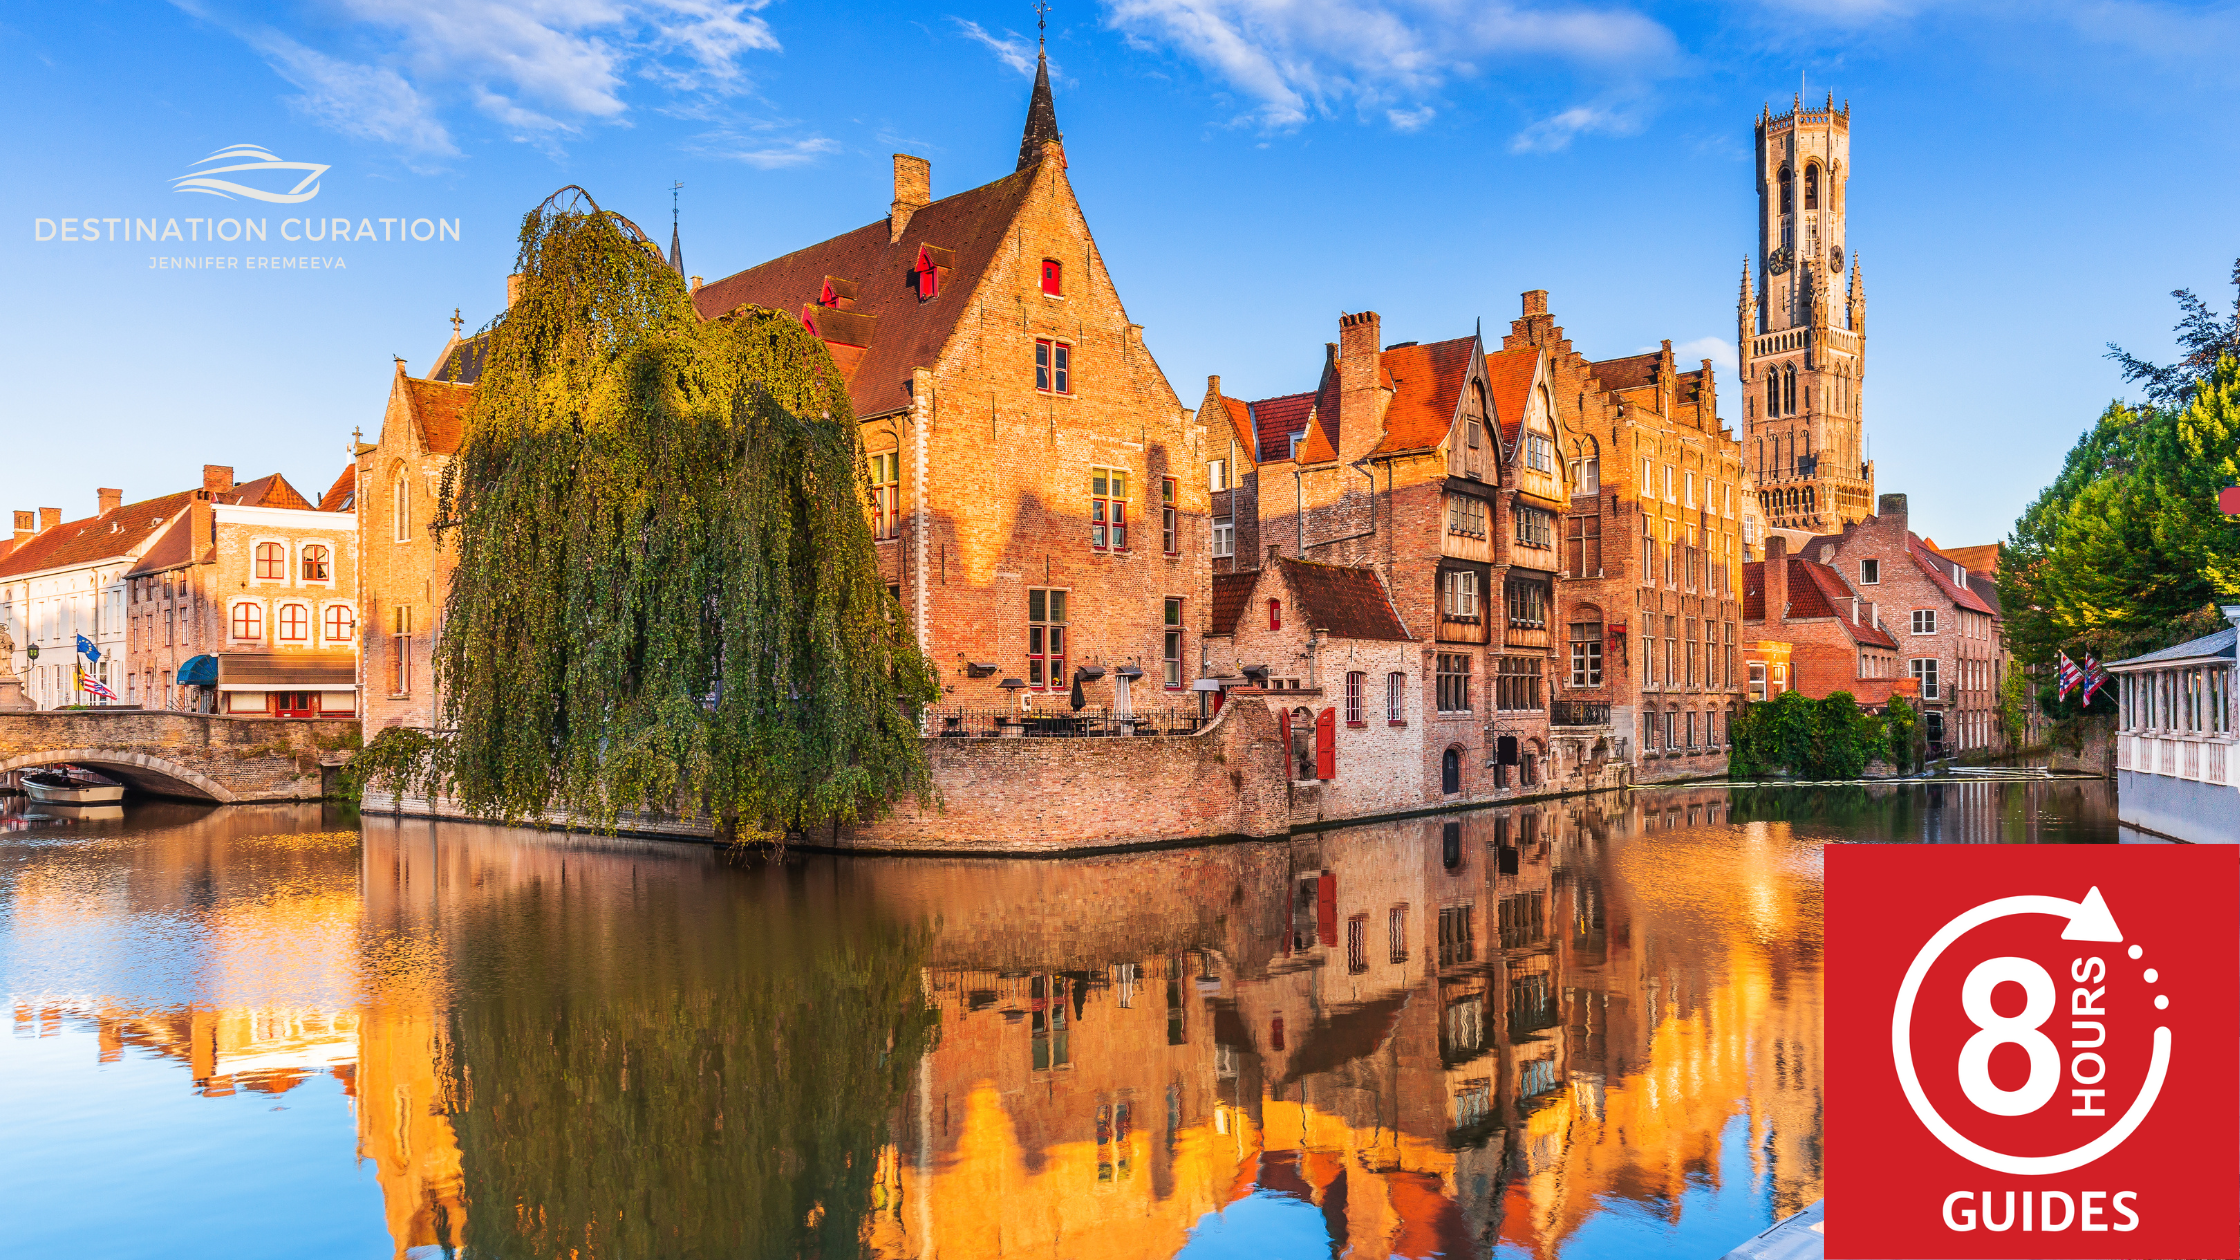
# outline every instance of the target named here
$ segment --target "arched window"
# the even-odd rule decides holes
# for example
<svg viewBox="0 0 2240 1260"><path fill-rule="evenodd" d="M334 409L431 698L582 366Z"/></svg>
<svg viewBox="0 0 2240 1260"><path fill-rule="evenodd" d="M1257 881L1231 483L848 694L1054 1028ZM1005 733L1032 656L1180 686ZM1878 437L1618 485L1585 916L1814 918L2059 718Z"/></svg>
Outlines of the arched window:
<svg viewBox="0 0 2240 1260"><path fill-rule="evenodd" d="M329 645L347 643L353 640L355 627L354 611L348 604L329 604L324 611L323 638Z"/></svg>
<svg viewBox="0 0 2240 1260"><path fill-rule="evenodd" d="M309 610L303 603L283 603L278 610L278 639L283 642L301 643L309 641L311 630L311 619Z"/></svg>
<svg viewBox="0 0 2240 1260"><path fill-rule="evenodd" d="M286 579L286 559L284 546L276 542L264 542L256 545L254 553L254 577L261 581L280 581Z"/></svg>
<svg viewBox="0 0 2240 1260"><path fill-rule="evenodd" d="M330 555L327 547L320 544L310 544L303 548L301 559L301 580L308 582L325 582L331 579Z"/></svg>
<svg viewBox="0 0 2240 1260"><path fill-rule="evenodd" d="M409 490L408 480L401 470L397 475L393 488L392 510L394 525L394 539L399 542L410 541Z"/></svg>
<svg viewBox="0 0 2240 1260"><path fill-rule="evenodd" d="M1062 263L1053 259L1043 259L1041 266L1041 290L1044 294L1052 296L1063 296L1062 272Z"/></svg>
<svg viewBox="0 0 2240 1260"><path fill-rule="evenodd" d="M1458 749L1450 747L1442 754L1441 771L1441 790L1443 794L1452 794L1460 792L1460 754Z"/></svg>
<svg viewBox="0 0 2240 1260"><path fill-rule="evenodd" d="M263 636L263 610L260 604L250 601L241 601L232 606L231 635L235 640L250 641L260 640Z"/></svg>
<svg viewBox="0 0 2240 1260"><path fill-rule="evenodd" d="M1317 778L1315 748L1315 722L1313 712L1302 706L1294 709L1290 715L1289 728L1291 745L1292 777L1297 780L1312 780Z"/></svg>
<svg viewBox="0 0 2240 1260"><path fill-rule="evenodd" d="M1780 401L1779 374L1777 370L1768 368L1766 378L1766 415L1770 417L1780 415Z"/></svg>
<svg viewBox="0 0 2240 1260"><path fill-rule="evenodd" d="M1599 494L1599 446L1591 436L1574 443L1574 457L1570 467L1571 489L1572 494Z"/></svg>
<svg viewBox="0 0 2240 1260"><path fill-rule="evenodd" d="M1796 374L1794 365L1788 365L1783 370L1783 414L1793 414L1796 409Z"/></svg>
<svg viewBox="0 0 2240 1260"><path fill-rule="evenodd" d="M1784 215L1792 214L1792 179L1790 169L1785 165L1779 170L1777 178L1778 184L1779 212Z"/></svg>
<svg viewBox="0 0 2240 1260"><path fill-rule="evenodd" d="M1807 166L1805 174L1804 197L1804 209L1816 211L1819 207L1820 170L1816 163Z"/></svg>

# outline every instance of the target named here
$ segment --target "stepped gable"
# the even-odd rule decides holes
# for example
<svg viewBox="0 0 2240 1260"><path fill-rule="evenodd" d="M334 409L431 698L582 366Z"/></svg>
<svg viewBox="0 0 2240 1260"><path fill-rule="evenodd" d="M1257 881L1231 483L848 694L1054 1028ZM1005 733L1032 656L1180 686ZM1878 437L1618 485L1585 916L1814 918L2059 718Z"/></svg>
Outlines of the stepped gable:
<svg viewBox="0 0 2240 1260"><path fill-rule="evenodd" d="M1383 351L1379 357L1382 380L1392 392L1384 414L1384 437L1373 453L1382 454L1431 448L1448 439L1477 340L1474 336L1433 343L1397 347Z"/></svg>
<svg viewBox="0 0 2240 1260"><path fill-rule="evenodd" d="M1218 637L1233 636L1238 620L1249 603L1250 594L1259 577L1258 569L1212 574L1213 600L1209 636Z"/></svg>
<svg viewBox="0 0 2240 1260"><path fill-rule="evenodd" d="M1406 641L1413 639L1400 623L1380 576L1372 569L1316 563L1287 558L1278 559L1296 602L1296 610L1309 628L1327 632L1331 637L1363 640Z"/></svg>
<svg viewBox="0 0 2240 1260"><path fill-rule="evenodd" d="M980 278L987 272L1027 197L1037 168L1030 166L994 182L933 202L912 212L901 238L890 241L890 220L885 218L703 286L692 297L700 318L713 320L746 304L792 313L817 306L829 275L854 280L856 293L849 313L870 343L852 369L844 369L858 419L905 410L911 403L906 387L913 369L933 366L953 336ZM937 297L920 299L914 275L921 247L950 251L951 261Z"/></svg>

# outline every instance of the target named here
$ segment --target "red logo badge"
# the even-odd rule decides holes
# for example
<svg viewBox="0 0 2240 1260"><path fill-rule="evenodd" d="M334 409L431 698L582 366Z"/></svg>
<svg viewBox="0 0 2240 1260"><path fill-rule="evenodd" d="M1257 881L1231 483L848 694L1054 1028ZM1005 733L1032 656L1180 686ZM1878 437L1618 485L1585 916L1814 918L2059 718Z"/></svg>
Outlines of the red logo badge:
<svg viewBox="0 0 2240 1260"><path fill-rule="evenodd" d="M2240 1256L2240 847L2210 846L1985 846L1831 845L1825 850L1827 913L1826 1255L1832 1260L1972 1260L1995 1257L2097 1260Z"/></svg>

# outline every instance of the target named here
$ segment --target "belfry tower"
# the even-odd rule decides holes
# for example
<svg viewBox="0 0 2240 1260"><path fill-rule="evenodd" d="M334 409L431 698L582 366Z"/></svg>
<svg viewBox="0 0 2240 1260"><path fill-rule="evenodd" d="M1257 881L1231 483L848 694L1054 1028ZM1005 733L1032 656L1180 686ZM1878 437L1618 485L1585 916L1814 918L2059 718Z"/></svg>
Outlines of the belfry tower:
<svg viewBox="0 0 2240 1260"><path fill-rule="evenodd" d="M1822 110L1812 110L1798 97L1786 115L1763 111L1755 124L1760 217L1756 264L1744 263L1738 307L1738 345L1746 420L1746 457L1754 471L1769 526L1829 534L1874 512L1874 468L1866 456L1863 425L1864 284L1858 261L1847 254L1846 194L1849 172L1849 104L1837 110L1831 94Z"/></svg>

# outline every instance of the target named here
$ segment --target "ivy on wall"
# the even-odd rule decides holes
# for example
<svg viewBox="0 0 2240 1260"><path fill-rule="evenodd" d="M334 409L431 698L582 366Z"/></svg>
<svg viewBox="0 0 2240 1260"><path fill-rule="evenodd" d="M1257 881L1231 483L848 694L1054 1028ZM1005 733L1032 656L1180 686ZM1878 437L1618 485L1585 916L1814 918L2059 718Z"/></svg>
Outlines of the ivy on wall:
<svg viewBox="0 0 2240 1260"><path fill-rule="evenodd" d="M1817 701L1791 690L1770 701L1748 703L1734 721L1729 774L1742 777L1783 773L1815 778L1856 778L1871 761L1881 761L1901 771L1919 765L1918 722L1912 706L1902 697L1893 697L1884 715L1863 713L1851 693L1839 691Z"/></svg>

